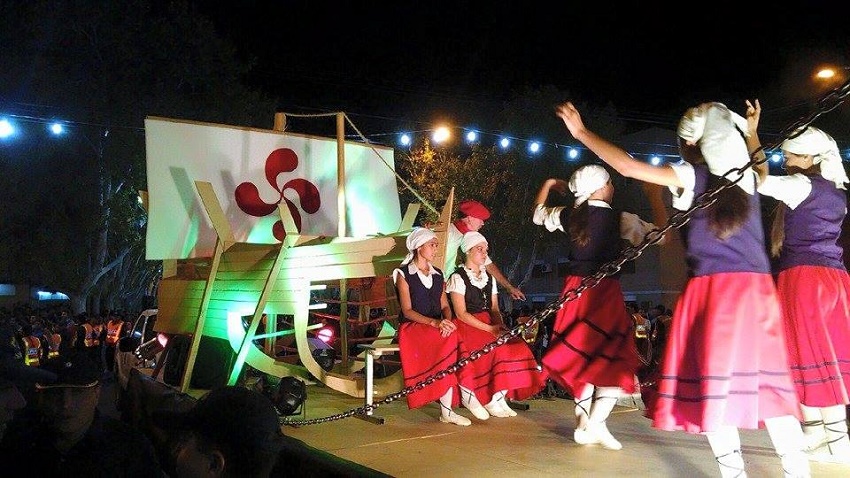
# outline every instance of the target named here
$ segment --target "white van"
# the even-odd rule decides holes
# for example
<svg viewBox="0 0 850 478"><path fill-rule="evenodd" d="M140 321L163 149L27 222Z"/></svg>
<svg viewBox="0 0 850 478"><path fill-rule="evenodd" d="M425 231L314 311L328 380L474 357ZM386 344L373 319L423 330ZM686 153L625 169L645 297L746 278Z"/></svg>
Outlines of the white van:
<svg viewBox="0 0 850 478"><path fill-rule="evenodd" d="M126 389L131 369L138 369L147 375L151 375L158 362L165 345L167 338L156 333L154 329L159 309L148 309L141 312L135 320L127 334L119 340L118 345L115 349L116 406L121 410L123 394Z"/></svg>

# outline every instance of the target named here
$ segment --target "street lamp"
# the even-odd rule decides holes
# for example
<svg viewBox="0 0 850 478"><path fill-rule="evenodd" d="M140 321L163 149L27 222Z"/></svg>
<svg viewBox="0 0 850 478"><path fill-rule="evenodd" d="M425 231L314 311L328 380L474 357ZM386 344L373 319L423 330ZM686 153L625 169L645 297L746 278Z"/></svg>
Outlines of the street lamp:
<svg viewBox="0 0 850 478"><path fill-rule="evenodd" d="M815 75L815 79L831 82L844 81L847 76L846 70L850 70L850 67L844 66L839 66L827 65L818 69Z"/></svg>

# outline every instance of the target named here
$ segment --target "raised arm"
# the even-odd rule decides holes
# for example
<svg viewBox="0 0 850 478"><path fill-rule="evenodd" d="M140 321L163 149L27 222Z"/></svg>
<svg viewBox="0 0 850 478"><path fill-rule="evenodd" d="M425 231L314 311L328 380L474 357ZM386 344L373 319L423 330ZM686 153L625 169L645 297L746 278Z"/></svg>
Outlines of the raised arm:
<svg viewBox="0 0 850 478"><path fill-rule="evenodd" d="M761 109L759 100L755 99L753 103L746 99L746 117L748 129L746 138L745 139L748 151L752 159L756 159L762 162L753 166L758 176L760 184L764 182L769 172L766 156L763 150L759 150L761 146L760 140L758 136L758 126L760 118ZM760 151L754 157L753 153L757 150Z"/></svg>
<svg viewBox="0 0 850 478"><path fill-rule="evenodd" d="M664 186L684 187L674 171L668 166L656 166L636 160L623 149L600 137L585 127L578 111L570 101L556 108L556 113L563 121L574 138L586 146L602 160L624 176Z"/></svg>
<svg viewBox="0 0 850 478"><path fill-rule="evenodd" d="M659 229L665 226L668 220L668 213L662 197L663 187L652 183L644 182L643 187L645 193L650 203L653 224ZM663 245L667 243L668 236L664 235L657 245Z"/></svg>
<svg viewBox="0 0 850 478"><path fill-rule="evenodd" d="M554 190L563 195L565 195L568 189L568 185L567 182L561 179L553 178L545 180L538 191L532 210L532 214L537 205L545 205L547 201L550 191Z"/></svg>

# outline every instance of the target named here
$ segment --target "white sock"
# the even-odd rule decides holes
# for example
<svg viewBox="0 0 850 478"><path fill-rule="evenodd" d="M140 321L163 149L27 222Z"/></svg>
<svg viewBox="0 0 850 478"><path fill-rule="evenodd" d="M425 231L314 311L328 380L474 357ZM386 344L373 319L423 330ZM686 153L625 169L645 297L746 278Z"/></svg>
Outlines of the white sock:
<svg viewBox="0 0 850 478"><path fill-rule="evenodd" d="M594 390L593 385L587 384L574 398L575 405L576 429L585 429L587 426L592 405Z"/></svg>
<svg viewBox="0 0 850 478"><path fill-rule="evenodd" d="M445 394L440 397L439 402L440 406L441 414L444 418L447 418L453 413L452 408L452 401L453 391L450 387L445 393Z"/></svg>
<svg viewBox="0 0 850 478"><path fill-rule="evenodd" d="M747 478L741 448L740 437L737 428L732 426L724 426L713 432L705 433L719 467L722 478Z"/></svg>
<svg viewBox="0 0 850 478"><path fill-rule="evenodd" d="M809 451L816 449L826 441L826 432L824 426L824 420L820 408L807 406L801 404L801 408L803 419L801 424L805 439L804 448Z"/></svg>
<svg viewBox="0 0 850 478"><path fill-rule="evenodd" d="M493 402L499 407L512 416L517 416L516 412L510 407L506 400L507 390L502 390L493 395Z"/></svg>
<svg viewBox="0 0 850 478"><path fill-rule="evenodd" d="M595 395L589 416L589 423L604 423L607 419L616 404L618 399L621 394L621 389L618 387L596 387Z"/></svg>
<svg viewBox="0 0 850 478"><path fill-rule="evenodd" d="M808 458L803 451L805 442L805 438L800 424L795 417L788 415L779 417L769 418L764 421L774 447L782 462L783 473L786 478L810 477L811 473Z"/></svg>
<svg viewBox="0 0 850 478"><path fill-rule="evenodd" d="M465 408L481 408L482 406L478 400L474 392L461 386L460 388L461 392L461 400Z"/></svg>
<svg viewBox="0 0 850 478"><path fill-rule="evenodd" d="M850 455L850 437L848 437L847 413L845 405L838 405L834 406L820 408L823 419L824 426L829 447L831 453L836 454Z"/></svg>

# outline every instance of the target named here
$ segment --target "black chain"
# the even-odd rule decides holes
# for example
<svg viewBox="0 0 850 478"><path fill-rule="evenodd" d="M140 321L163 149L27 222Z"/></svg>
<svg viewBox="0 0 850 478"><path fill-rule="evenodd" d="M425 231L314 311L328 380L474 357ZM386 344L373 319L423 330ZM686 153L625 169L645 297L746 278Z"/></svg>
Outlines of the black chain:
<svg viewBox="0 0 850 478"><path fill-rule="evenodd" d="M594 274L584 277L576 288L564 292L563 296L549 304L543 309L535 313L525 322L514 327L480 349L472 352L445 369L395 393L386 396L383 400L338 414L321 418L306 420L297 420L281 419L282 424L294 426L302 426L329 422L358 415L364 415L386 404L405 397L414 391L418 391L453 373L515 337L532 328L558 311L564 303L578 299L585 290L596 286L603 279L619 272L624 264L639 257L647 247L657 244L668 231L679 228L686 224L695 210L707 208L715 202L719 193L736 185L750 168L767 161L767 157L756 159L763 150L774 150L785 140L799 136L817 118L841 105L850 93L850 79L844 84L828 93L818 101L816 111L790 125L780 133L780 139L767 147L761 146L750 155L750 162L739 168L732 168L724 175L729 181L701 194L694 199L691 207L686 210L680 210L671 216L664 227L648 232L640 244L625 248L618 258L604 264ZM732 174L738 174L734 179L729 179Z"/></svg>

